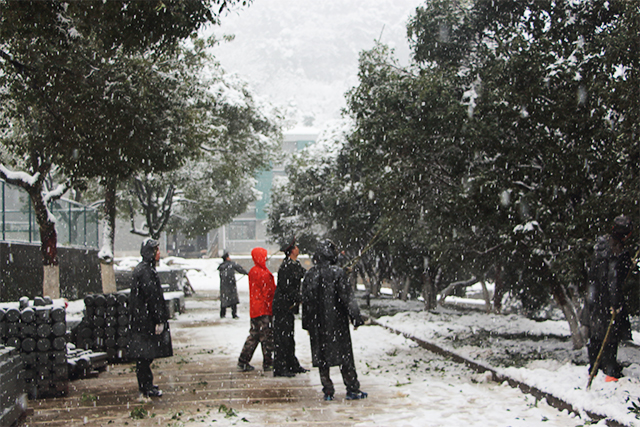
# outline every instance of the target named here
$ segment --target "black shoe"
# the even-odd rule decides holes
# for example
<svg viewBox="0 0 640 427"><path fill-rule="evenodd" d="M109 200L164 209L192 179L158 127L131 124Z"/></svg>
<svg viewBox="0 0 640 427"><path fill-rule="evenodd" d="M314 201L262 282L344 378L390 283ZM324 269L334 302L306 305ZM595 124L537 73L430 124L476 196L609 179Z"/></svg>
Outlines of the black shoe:
<svg viewBox="0 0 640 427"><path fill-rule="evenodd" d="M305 373L309 372L309 370L300 366L292 371L297 374L298 373Z"/></svg>
<svg viewBox="0 0 640 427"><path fill-rule="evenodd" d="M274 371L274 377L295 377L296 373L290 371L281 373L277 372Z"/></svg>
<svg viewBox="0 0 640 427"><path fill-rule="evenodd" d="M346 396L346 400L358 400L367 398L368 394L365 392L359 391L355 391L357 392L347 392Z"/></svg>
<svg viewBox="0 0 640 427"><path fill-rule="evenodd" d="M255 368L251 365L247 363L238 363L237 368L238 371L243 372L249 372L255 370Z"/></svg>
<svg viewBox="0 0 640 427"><path fill-rule="evenodd" d="M233 315L232 318L235 319L239 319L239 316L235 315Z"/></svg>
<svg viewBox="0 0 640 427"><path fill-rule="evenodd" d="M146 397L161 397L163 394L163 392L157 388L153 388L153 389L142 393Z"/></svg>
<svg viewBox="0 0 640 427"><path fill-rule="evenodd" d="M334 396L333 394L329 394L325 393L323 399L325 401L332 401L334 400Z"/></svg>

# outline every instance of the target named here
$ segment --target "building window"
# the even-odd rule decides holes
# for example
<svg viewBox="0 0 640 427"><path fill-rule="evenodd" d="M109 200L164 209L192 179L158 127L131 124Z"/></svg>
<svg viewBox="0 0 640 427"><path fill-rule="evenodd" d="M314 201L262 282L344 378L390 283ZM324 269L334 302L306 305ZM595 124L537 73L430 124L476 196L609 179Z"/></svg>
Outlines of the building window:
<svg viewBox="0 0 640 427"><path fill-rule="evenodd" d="M227 226L228 238L230 240L255 240L256 236L256 221L235 221Z"/></svg>

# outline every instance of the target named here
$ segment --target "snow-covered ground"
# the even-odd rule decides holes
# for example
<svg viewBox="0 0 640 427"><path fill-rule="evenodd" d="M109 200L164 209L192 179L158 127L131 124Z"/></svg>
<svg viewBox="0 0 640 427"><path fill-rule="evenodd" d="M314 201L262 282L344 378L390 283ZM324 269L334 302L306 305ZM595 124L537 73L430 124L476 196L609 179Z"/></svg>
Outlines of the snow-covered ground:
<svg viewBox="0 0 640 427"><path fill-rule="evenodd" d="M492 366L498 372L552 394L581 410L601 414L627 426L640 426L640 422L629 408L640 403L640 366L636 358L624 371L626 376L616 383L605 383L601 373L595 378L590 390L586 390L588 375L586 364L574 364L586 359L585 350L572 351L568 327L565 321L536 322L515 314L500 315L442 309L433 312L415 311L416 304L393 302L397 312L398 304L406 304L408 309L391 316L384 316L377 320L385 326L438 345L463 356ZM463 366L426 351L410 340L377 326L365 326L352 333L354 351L362 388L366 392L368 380L377 383L382 382L395 389L399 399L410 402L411 413L378 415L365 425L410 426L434 425L523 426L545 425L558 426L577 426L592 423L585 412L579 417L565 411L559 411L507 385L489 381L490 375L476 373ZM162 261L187 269L187 275L196 292L219 290L218 259L203 259L193 260L169 258ZM523 360L520 367L501 367L486 361L503 360L495 355L502 352L513 354L530 352L532 345L537 346L538 357ZM228 348L220 351L238 352L249 324L228 320ZM237 275L241 303L238 310L246 319L248 311L248 285L246 276ZM297 351L302 361L308 358L309 346L298 320L296 333ZM532 342L524 344L527 348L520 348L518 342L505 337L526 336L532 337ZM121 266L137 264L137 259L119 261ZM338 391L340 382L338 373L333 375ZM226 425L226 420L217 420L216 425ZM189 298L186 313L180 316L189 316ZM596 425L606 425L604 419ZM217 312L212 310L210 316L216 316ZM633 334L637 344L639 335Z"/></svg>

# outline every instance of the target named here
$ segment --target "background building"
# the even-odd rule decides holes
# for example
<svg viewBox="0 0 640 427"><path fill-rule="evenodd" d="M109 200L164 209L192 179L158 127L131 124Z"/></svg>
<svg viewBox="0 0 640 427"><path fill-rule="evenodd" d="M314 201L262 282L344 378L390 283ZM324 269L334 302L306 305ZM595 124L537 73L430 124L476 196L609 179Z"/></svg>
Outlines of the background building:
<svg viewBox="0 0 640 427"><path fill-rule="evenodd" d="M259 173L257 177L257 188L262 194L261 198L250 205L245 213L237 217L230 223L212 233L217 240L212 240L212 252L217 252L212 256L221 255L225 249L234 254L247 254L256 246L264 247L271 253L280 249L277 245L267 242L265 222L268 216L267 210L270 203L271 190L274 178L285 175L284 166L284 159L290 154L301 150L316 141L319 133L315 128L304 127L290 130L284 133L282 149L283 153L282 161L274 164L271 170Z"/></svg>
<svg viewBox="0 0 640 427"><path fill-rule="evenodd" d="M260 246L266 248L270 254L278 250L278 246L267 242L265 222L267 221L271 190L274 178L285 175L284 162L287 156L315 142L318 136L318 130L308 127L302 127L293 129L284 133L282 148L282 161L273 164L272 169L257 174L257 189L263 194L260 199L250 204L245 212L234 219L231 223L210 232L206 236L202 236L192 239L187 239L180 235L163 235L161 246L162 252L171 255L186 257L219 257L226 250L235 255L248 254L255 247ZM115 246L116 256L138 256L141 242L145 238L129 233L130 224L127 220L118 218L116 232Z"/></svg>

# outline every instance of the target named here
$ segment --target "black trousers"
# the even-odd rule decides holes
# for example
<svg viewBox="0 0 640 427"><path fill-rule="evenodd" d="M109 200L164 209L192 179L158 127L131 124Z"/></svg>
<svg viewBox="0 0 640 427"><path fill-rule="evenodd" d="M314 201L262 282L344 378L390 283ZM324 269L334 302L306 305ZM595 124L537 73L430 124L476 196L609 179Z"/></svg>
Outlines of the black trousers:
<svg viewBox="0 0 640 427"><path fill-rule="evenodd" d="M618 364L617 359L618 344L617 340L610 340L604 348L600 363L599 364L599 369L606 375L618 378L622 377L622 366ZM602 345L602 340L591 337L587 345L588 353L590 364L589 373L591 371L596 359Z"/></svg>
<svg viewBox="0 0 640 427"><path fill-rule="evenodd" d="M233 318L237 317L237 305L235 304L230 306L231 308L232 316ZM226 313L226 307L221 307L220 312L220 317L223 318L225 317Z"/></svg>
<svg viewBox="0 0 640 427"><path fill-rule="evenodd" d="M138 382L139 390L142 393L151 391L153 387L153 375L150 366L154 359L136 359L136 373Z"/></svg>
<svg viewBox="0 0 640 427"><path fill-rule="evenodd" d="M275 314L273 325L274 349L274 357L273 361L274 375L281 375L289 373L297 373L301 368L300 364L295 354L294 325L294 316L291 312L284 314Z"/></svg>
<svg viewBox="0 0 640 427"><path fill-rule="evenodd" d="M360 388L360 384L357 378L356 370L354 365L350 363L346 364L340 365L340 369L344 384L346 386L347 392L357 392ZM320 378L323 386L323 392L326 394L332 395L336 392L332 381L330 377L330 367L319 367Z"/></svg>

